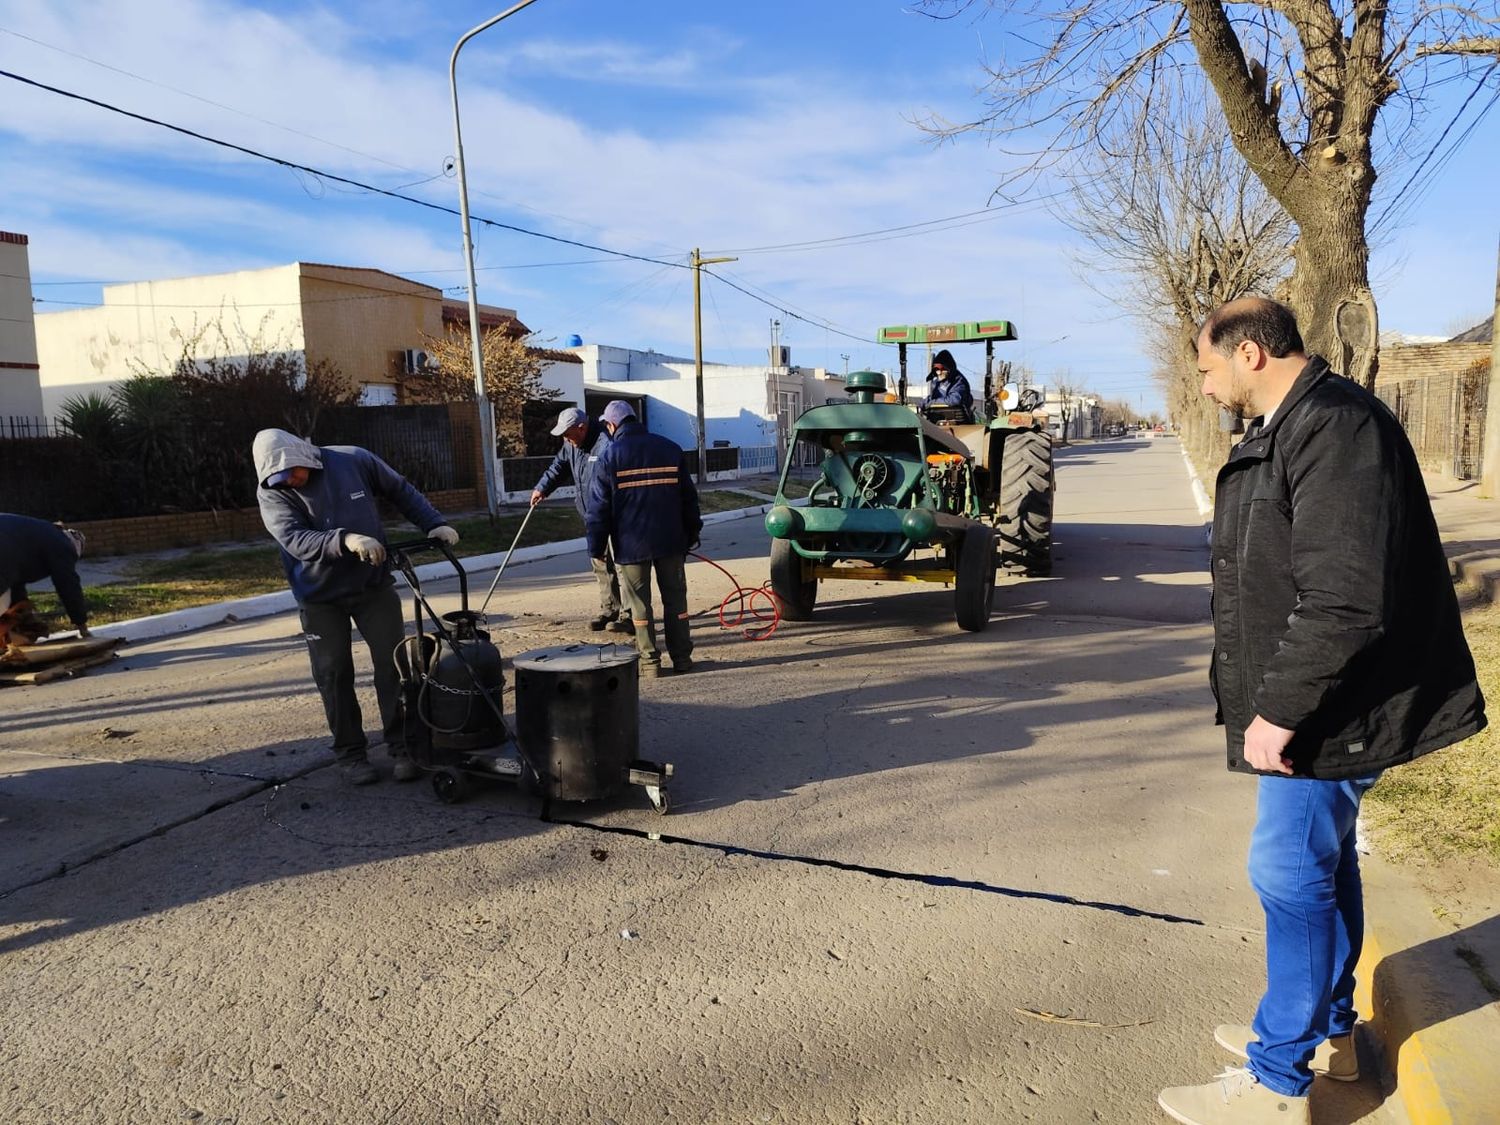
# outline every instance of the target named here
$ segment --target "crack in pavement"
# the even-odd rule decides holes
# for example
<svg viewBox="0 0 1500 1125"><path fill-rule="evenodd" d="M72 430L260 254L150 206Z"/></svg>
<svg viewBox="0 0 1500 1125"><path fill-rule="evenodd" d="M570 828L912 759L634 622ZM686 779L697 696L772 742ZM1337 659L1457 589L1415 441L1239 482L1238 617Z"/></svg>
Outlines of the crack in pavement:
<svg viewBox="0 0 1500 1125"><path fill-rule="evenodd" d="M1060 893L1028 890L988 883L983 881L905 871L799 854L778 852L631 828L547 816L546 822L611 835L616 835L693 848L717 850L726 857L737 856L857 873L888 880L911 882L929 886L971 890L1010 898L1041 901L1096 910L1166 923L1240 930L1199 919L1153 911L1120 903L1083 899Z"/></svg>

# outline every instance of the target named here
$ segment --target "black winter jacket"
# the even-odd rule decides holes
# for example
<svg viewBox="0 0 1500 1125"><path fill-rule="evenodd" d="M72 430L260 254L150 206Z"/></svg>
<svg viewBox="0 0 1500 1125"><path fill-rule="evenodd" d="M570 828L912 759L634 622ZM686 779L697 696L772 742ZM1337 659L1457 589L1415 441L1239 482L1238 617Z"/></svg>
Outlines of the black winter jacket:
<svg viewBox="0 0 1500 1125"><path fill-rule="evenodd" d="M615 562L624 565L660 558L684 556L698 538L703 526L697 491L686 468L683 450L668 438L648 432L638 420L630 419L620 425L597 463L586 512L587 541L591 558L603 558L607 542L613 538Z"/></svg>
<svg viewBox="0 0 1500 1125"><path fill-rule="evenodd" d="M50 579L57 595L73 624L81 628L87 624L87 607L77 569L78 553L71 539L56 525L37 518L0 512L0 588L10 592L14 604L27 598L26 583Z"/></svg>
<svg viewBox="0 0 1500 1125"><path fill-rule="evenodd" d="M1331 780L1365 775L1462 740L1486 726L1483 703L1439 535L1415 456L1400 424L1379 400L1312 357L1267 426L1254 426L1235 447L1217 478L1212 554L1215 648L1210 672L1233 771L1256 772L1243 761L1244 731L1255 716L1296 732L1286 752L1297 775Z"/></svg>

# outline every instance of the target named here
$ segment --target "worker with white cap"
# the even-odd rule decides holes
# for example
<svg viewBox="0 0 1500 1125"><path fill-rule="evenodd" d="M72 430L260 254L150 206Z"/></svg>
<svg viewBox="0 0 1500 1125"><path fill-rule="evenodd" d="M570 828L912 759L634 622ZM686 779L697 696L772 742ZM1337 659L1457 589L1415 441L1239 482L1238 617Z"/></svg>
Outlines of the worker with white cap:
<svg viewBox="0 0 1500 1125"><path fill-rule="evenodd" d="M550 434L564 438L561 447L538 481L529 498L533 508L565 481L565 474L569 475L574 485L574 502L580 518L587 519L586 508L596 466L610 439L605 427L577 407L569 407L561 412ZM635 631L621 599L616 568L612 555L607 551L602 558L591 558L591 565L598 585L599 614L589 621L589 628L596 632L608 629L615 632L628 633Z"/></svg>

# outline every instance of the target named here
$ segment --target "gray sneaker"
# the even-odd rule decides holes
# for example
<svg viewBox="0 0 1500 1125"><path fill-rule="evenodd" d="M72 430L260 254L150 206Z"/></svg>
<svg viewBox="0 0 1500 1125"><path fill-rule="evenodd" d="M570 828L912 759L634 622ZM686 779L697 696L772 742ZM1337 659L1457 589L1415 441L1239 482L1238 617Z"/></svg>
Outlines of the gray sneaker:
<svg viewBox="0 0 1500 1125"><path fill-rule="evenodd" d="M380 776L378 772L366 759L360 758L341 762L339 768L340 774L345 783L354 786L362 786L371 784L379 781Z"/></svg>
<svg viewBox="0 0 1500 1125"><path fill-rule="evenodd" d="M657 678L671 675L673 670L669 667L664 667L658 662L642 661L639 668L641 678Z"/></svg>
<svg viewBox="0 0 1500 1125"><path fill-rule="evenodd" d="M1308 1066L1315 1076L1324 1077L1343 1082L1351 1082L1359 1080L1359 1062L1353 1034L1328 1039L1318 1045ZM1242 1058L1248 1058L1248 1044L1257 1037L1250 1027L1243 1025L1219 1025L1214 1032L1215 1041L1224 1049Z"/></svg>

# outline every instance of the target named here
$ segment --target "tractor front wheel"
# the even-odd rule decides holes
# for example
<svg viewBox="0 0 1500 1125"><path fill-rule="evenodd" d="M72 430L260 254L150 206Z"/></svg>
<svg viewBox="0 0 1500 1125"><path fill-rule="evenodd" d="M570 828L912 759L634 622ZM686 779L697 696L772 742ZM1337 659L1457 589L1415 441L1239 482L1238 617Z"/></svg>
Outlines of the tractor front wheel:
<svg viewBox="0 0 1500 1125"><path fill-rule="evenodd" d="M993 603L996 571L995 539L993 529L976 523L967 530L959 548L955 584L955 613L957 624L966 631L975 632L983 631L988 625Z"/></svg>
<svg viewBox="0 0 1500 1125"><path fill-rule="evenodd" d="M1003 566L1033 576L1048 576L1052 570L1052 523L1055 482L1051 438L1045 434L1029 431L1017 431L1004 437L1000 475L999 506L995 517L1000 540L1000 561Z"/></svg>
<svg viewBox="0 0 1500 1125"><path fill-rule="evenodd" d="M770 577L772 591L781 605L781 616L783 620L802 621L810 619L817 597L817 579L806 576L806 564L804 559L796 553L790 541L778 538L772 541L770 560Z"/></svg>

